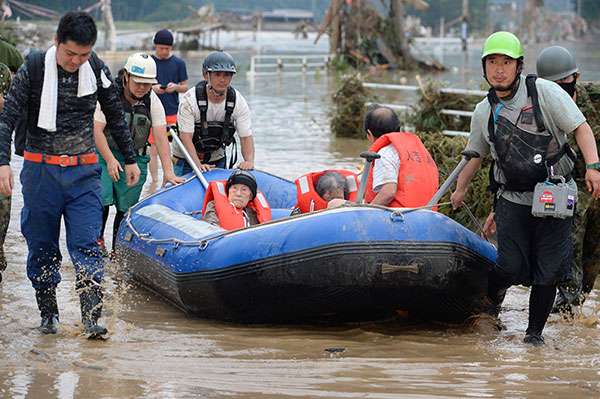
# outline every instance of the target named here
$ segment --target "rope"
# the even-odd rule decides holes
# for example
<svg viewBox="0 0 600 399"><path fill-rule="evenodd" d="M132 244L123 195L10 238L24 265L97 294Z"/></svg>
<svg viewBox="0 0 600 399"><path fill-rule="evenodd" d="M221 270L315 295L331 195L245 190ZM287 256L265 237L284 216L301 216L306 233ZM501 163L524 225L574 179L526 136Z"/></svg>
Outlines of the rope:
<svg viewBox="0 0 600 399"><path fill-rule="evenodd" d="M428 209L435 207L447 206L453 204L449 201L445 202L433 204L428 204L423 206L411 208L406 208L398 209L394 211L392 216L398 216L405 213L409 213L417 210Z"/></svg>

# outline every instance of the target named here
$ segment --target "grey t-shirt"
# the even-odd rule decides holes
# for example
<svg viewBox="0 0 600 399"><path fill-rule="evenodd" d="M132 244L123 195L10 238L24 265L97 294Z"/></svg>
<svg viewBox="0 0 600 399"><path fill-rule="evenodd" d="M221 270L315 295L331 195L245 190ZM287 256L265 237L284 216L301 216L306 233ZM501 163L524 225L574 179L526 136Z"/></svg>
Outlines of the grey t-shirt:
<svg viewBox="0 0 600 399"><path fill-rule="evenodd" d="M586 121L584 116L575 103L563 89L555 83L538 77L536 83L541 111L547 129L557 136L561 134L566 142L566 135L569 134ZM476 107L471 122L470 135L466 149L477 151L483 157L491 155L494 160L498 159L495 149L489 138L488 129L488 122L490 114L490 104L486 97ZM515 109L520 109L526 106L528 101L525 77L521 76L519 87L516 94L511 99L501 102L504 107ZM531 205L533 201L533 192L519 192L505 191L500 195L507 200L521 205ZM555 174L567 174L570 168L570 161L564 158L555 166ZM497 175L502 173L496 168ZM571 183L575 188L575 183L572 179Z"/></svg>

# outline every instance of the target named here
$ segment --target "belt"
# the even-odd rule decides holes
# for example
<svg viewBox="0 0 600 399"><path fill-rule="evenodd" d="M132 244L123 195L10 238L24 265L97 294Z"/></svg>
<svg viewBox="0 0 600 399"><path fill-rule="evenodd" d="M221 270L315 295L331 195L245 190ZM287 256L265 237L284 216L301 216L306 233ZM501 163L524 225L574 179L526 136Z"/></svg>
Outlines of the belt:
<svg viewBox="0 0 600 399"><path fill-rule="evenodd" d="M58 165L62 167L75 166L79 165L94 164L98 163L98 157L96 153L90 153L75 155L52 155L40 153L35 153L24 151L24 158L25 160L37 163L44 163L54 165Z"/></svg>

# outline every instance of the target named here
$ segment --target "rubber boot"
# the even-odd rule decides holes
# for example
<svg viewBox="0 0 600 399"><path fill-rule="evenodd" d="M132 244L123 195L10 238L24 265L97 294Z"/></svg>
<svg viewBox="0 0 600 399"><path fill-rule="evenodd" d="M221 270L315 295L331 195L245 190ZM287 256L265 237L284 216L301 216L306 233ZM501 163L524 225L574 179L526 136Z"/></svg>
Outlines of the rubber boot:
<svg viewBox="0 0 600 399"><path fill-rule="evenodd" d="M81 308L82 320L84 328L84 332L89 339L103 339L105 334L108 332L106 328L98 324L98 321L101 315L103 303L103 295L101 286L95 282L91 281L84 281L79 283L77 288L79 292Z"/></svg>
<svg viewBox="0 0 600 399"><path fill-rule="evenodd" d="M51 288L37 289L36 292L36 299L38 307L40 311L41 319L41 323L39 329L43 334L56 334L58 329L59 319L58 307L57 304L55 287L49 287Z"/></svg>
<svg viewBox="0 0 600 399"><path fill-rule="evenodd" d="M531 289L529 305L529 324L526 331L526 335L523 341L534 346L540 346L544 344L542 333L552 308L556 295L556 286L550 286L534 285Z"/></svg>
<svg viewBox="0 0 600 399"><path fill-rule="evenodd" d="M490 300L492 305L489 311L489 313L496 317L499 315L503 301L504 301L506 293L511 284L509 283L508 279L496 270L491 270L488 276L488 290L487 295Z"/></svg>

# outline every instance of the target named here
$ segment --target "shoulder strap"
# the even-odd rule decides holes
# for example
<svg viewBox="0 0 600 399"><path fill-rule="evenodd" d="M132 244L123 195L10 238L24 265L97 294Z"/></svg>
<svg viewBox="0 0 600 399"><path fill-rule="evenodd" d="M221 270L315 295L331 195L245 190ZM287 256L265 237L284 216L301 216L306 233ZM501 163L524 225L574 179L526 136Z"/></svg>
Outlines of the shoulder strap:
<svg viewBox="0 0 600 399"><path fill-rule="evenodd" d="M43 80L45 52L35 51L26 56L27 63L27 67L29 76L30 84L30 91L32 95L39 97L41 94Z"/></svg>
<svg viewBox="0 0 600 399"><path fill-rule="evenodd" d="M537 77L535 74L531 74L526 77L526 82L527 94L531 99L533 108L534 116L539 133L540 132L544 131L545 127L541 110L539 103L538 92L537 93L536 81Z"/></svg>
<svg viewBox="0 0 600 399"><path fill-rule="evenodd" d="M202 81L197 84L195 88L196 100L200 113L201 120L200 120L202 132L202 136L206 136L208 133L207 111L208 107L208 98L206 89L207 87L207 81Z"/></svg>
<svg viewBox="0 0 600 399"><path fill-rule="evenodd" d="M231 116L234 110L236 103L236 91L233 87L229 86L228 88L225 107L225 119L224 121L227 126L231 120Z"/></svg>
<svg viewBox="0 0 600 399"><path fill-rule="evenodd" d="M95 52L92 52L89 59L90 66L91 66L97 79L100 79L102 69L104 66L104 64L101 59L97 56Z"/></svg>
<svg viewBox="0 0 600 399"><path fill-rule="evenodd" d="M230 133L230 129L231 117L235 107L236 101L236 92L233 87L229 86L227 92L226 100L225 105L225 114L223 127L222 134L222 141L227 142Z"/></svg>
<svg viewBox="0 0 600 399"><path fill-rule="evenodd" d="M500 101L494 89L490 88L488 92L487 97L490 107L490 113L488 121L488 135L491 142L494 143L496 138L495 133L495 109L497 105L498 105Z"/></svg>
<svg viewBox="0 0 600 399"><path fill-rule="evenodd" d="M526 83L527 93L531 100L533 108L535 121L538 127L539 132L546 130L540 105L536 83L537 77L535 74L531 74L526 77ZM561 159L563 155L567 155L575 163L577 156L566 140L563 135L557 134L553 131L549 131L555 138L560 146L560 150L553 158L548 160L548 165L554 165Z"/></svg>
<svg viewBox="0 0 600 399"><path fill-rule="evenodd" d="M147 112L147 116L150 120L150 123L152 120L152 110L151 106L152 102L151 96L151 92L148 92L142 99L142 101Z"/></svg>

